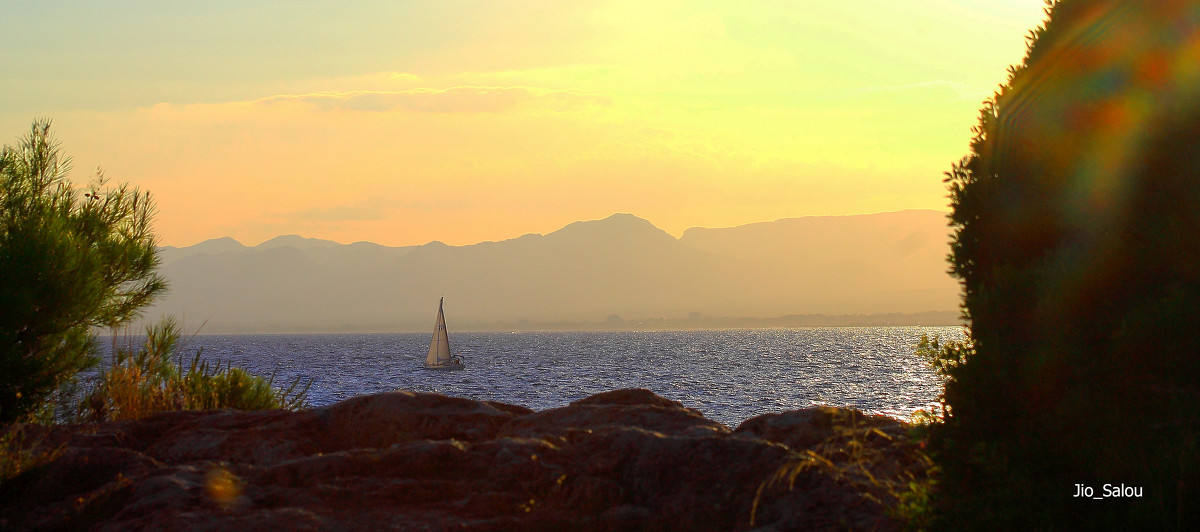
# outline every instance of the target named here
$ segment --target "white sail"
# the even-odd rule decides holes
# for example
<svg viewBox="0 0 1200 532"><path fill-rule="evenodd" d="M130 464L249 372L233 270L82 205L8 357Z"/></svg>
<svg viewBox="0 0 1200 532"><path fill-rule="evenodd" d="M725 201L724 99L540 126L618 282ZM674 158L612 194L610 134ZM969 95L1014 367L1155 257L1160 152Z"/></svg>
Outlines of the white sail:
<svg viewBox="0 0 1200 532"><path fill-rule="evenodd" d="M439 308L435 324L435 328L425 363L428 366L440 366L449 363L451 358L448 335L442 305L442 299L439 302Z"/></svg>

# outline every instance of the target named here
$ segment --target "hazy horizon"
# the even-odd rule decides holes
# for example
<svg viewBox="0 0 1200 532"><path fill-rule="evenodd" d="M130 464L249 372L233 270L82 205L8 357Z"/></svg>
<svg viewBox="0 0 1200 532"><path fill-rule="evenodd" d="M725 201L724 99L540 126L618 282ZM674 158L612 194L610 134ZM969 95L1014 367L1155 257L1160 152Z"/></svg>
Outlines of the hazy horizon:
<svg viewBox="0 0 1200 532"><path fill-rule="evenodd" d="M447 298L447 320L460 330L692 329L842 325L945 325L957 322L958 286L945 271L944 252L948 230L944 214L934 210L911 210L869 215L792 218L725 228L693 228L676 238L642 218L621 212L602 219L577 221L553 231L454 247L436 241L417 246L389 247L363 241L350 244L285 235L250 247L227 238L211 240L190 247L161 249L162 271L172 288L146 315L152 321L165 313L204 323L208 332L390 332L427 330L439 297Z"/></svg>
<svg viewBox="0 0 1200 532"><path fill-rule="evenodd" d="M566 225L559 225L547 231L531 231L493 240L487 240L457 244L450 244L438 238L423 242L400 245L390 245L363 239L353 240L341 240L322 238L296 233L278 234L248 243L229 235L221 235L208 238L190 244L176 245L159 244L159 249L185 249L216 241L230 240L245 248L253 248L294 237L307 241L321 241L334 243L339 245L370 244L393 248L411 247L439 243L454 247L468 246L482 243L507 241L529 234L543 235L562 229ZM804 218L835 218L898 213L908 211L930 211L948 214L949 208L943 210L910 208L876 212L838 214L834 215L804 215L784 217L768 220L751 221L735 225L716 227L694 225L684 229L677 234L664 230L669 235L679 240L688 230L699 229L726 229L734 227L769 223ZM632 212L614 212L593 220L577 220L571 223L606 219L613 216L628 215L654 223L654 221Z"/></svg>

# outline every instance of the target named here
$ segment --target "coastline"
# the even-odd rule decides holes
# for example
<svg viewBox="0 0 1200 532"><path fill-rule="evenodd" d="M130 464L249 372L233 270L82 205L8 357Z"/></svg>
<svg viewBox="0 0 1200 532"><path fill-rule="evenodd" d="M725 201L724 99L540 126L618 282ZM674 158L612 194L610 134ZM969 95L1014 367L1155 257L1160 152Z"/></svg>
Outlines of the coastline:
<svg viewBox="0 0 1200 532"><path fill-rule="evenodd" d="M683 318L635 318L625 319L615 315L604 321L570 321L517 320L509 321L454 320L454 333L519 332L622 332L665 331L714 331L760 329L849 327L962 326L960 310L912 313L850 314L793 314L771 317L724 316L694 316ZM251 326L222 326L205 323L198 334L383 334L428 333L430 324L427 320L408 322L392 322L344 324L316 323L280 323ZM98 331L103 336L109 331ZM136 331L142 328L130 327Z"/></svg>

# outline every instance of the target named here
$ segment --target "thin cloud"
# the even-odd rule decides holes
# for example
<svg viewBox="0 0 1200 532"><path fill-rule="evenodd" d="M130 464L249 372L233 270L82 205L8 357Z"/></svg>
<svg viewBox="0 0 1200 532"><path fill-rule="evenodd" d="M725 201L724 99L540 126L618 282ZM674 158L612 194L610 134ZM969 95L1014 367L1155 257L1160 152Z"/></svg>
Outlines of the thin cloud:
<svg viewBox="0 0 1200 532"><path fill-rule="evenodd" d="M270 217L280 220L289 221L310 221L333 222L360 221L376 221L385 219L388 214L380 203L357 203L359 204L311 208L275 214Z"/></svg>
<svg viewBox="0 0 1200 532"><path fill-rule="evenodd" d="M394 216L397 211L435 212L439 211L450 212L462 211L477 207L477 202L461 202L453 204L436 203L428 201L412 200L368 200L352 204L347 204L324 207L316 207L269 214L268 218L278 221L333 222L365 222L385 220Z"/></svg>
<svg viewBox="0 0 1200 532"><path fill-rule="evenodd" d="M526 103L536 103L559 109L610 104L609 99L579 92L520 87L459 86L442 89L434 88L420 88L397 91L370 91L324 92L294 95L278 95L256 100L255 103L268 105L289 102L302 102L326 111L386 112L399 109L417 112L438 113L469 113L500 112Z"/></svg>

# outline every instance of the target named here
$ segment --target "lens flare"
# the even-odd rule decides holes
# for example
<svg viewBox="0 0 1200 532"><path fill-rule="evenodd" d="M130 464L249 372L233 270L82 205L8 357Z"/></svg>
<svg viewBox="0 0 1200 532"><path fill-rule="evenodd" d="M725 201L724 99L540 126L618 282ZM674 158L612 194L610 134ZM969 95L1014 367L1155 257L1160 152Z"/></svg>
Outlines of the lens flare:
<svg viewBox="0 0 1200 532"><path fill-rule="evenodd" d="M213 501L223 509L230 509L235 506L241 493L241 480L226 468L218 465L209 470L206 476L206 491Z"/></svg>
<svg viewBox="0 0 1200 532"><path fill-rule="evenodd" d="M1054 191L1076 228L1098 239L1125 220L1131 176L1137 173L1146 150L1167 122L1197 109L1200 78L1200 4L1193 2L1097 2L1078 9L1086 10L1070 28L1047 27L1042 38L1054 40L1028 71L1017 77L1009 90L998 97L999 134L1006 137L1005 147L1026 156L1037 153L1029 170L1042 173L1048 183L1047 192Z"/></svg>

